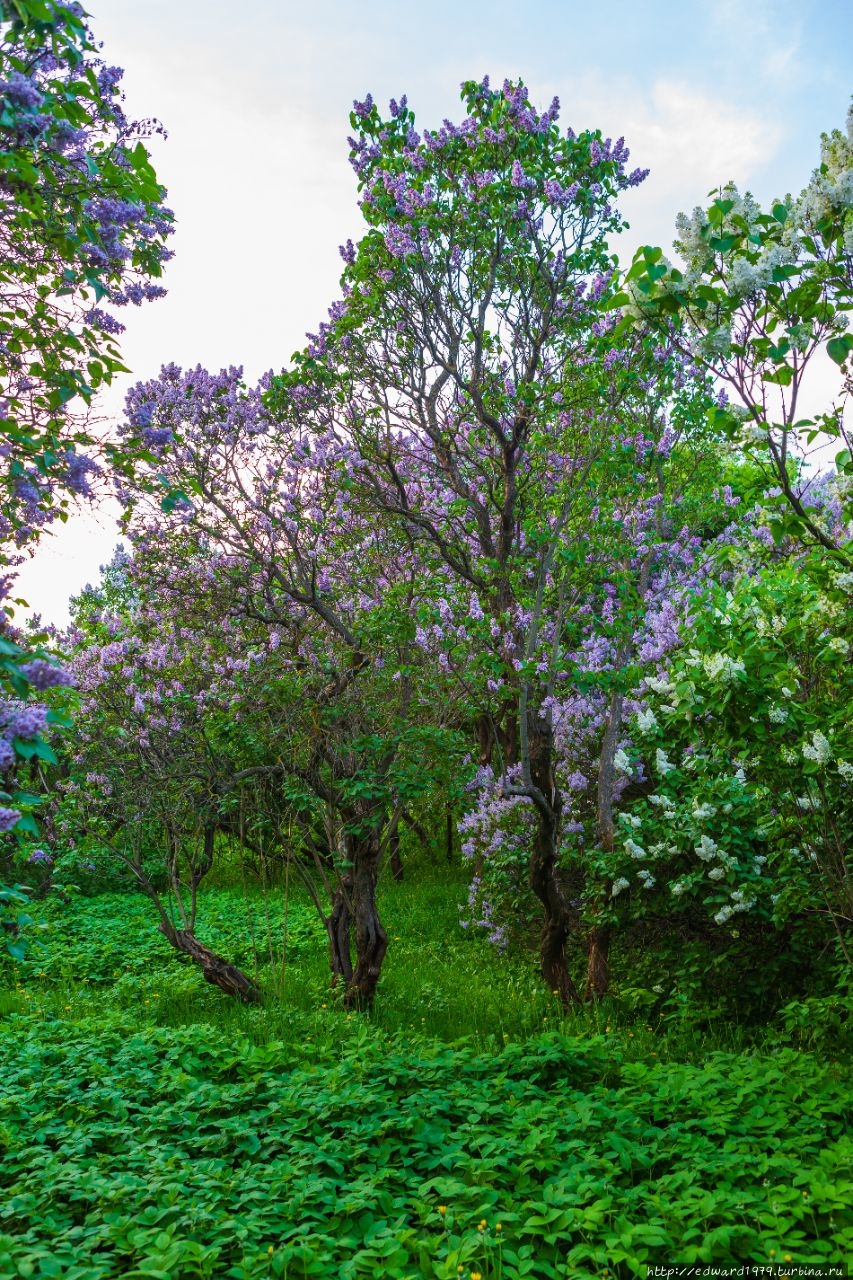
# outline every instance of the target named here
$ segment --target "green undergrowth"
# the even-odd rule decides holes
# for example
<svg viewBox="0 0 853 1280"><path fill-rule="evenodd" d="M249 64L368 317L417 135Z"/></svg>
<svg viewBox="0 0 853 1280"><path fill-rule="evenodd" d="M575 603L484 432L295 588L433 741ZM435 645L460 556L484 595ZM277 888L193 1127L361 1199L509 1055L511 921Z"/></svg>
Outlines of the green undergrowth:
<svg viewBox="0 0 853 1280"><path fill-rule="evenodd" d="M702 1065L626 1061L614 1039L549 1032L488 1051L359 1026L333 1045L308 1035L262 1046L214 1027L156 1028L91 1019L69 1025L15 1017L6 1025L0 1099L0 1274L87 1280L110 1277L405 1277L638 1276L657 1258L691 1263L836 1263L853 1257L853 1152L849 1089L833 1070L789 1049L771 1056L713 1053Z"/></svg>
<svg viewBox="0 0 853 1280"><path fill-rule="evenodd" d="M220 1024L259 1040L289 1037L294 1014L310 1015L332 1038L347 1019L330 989L326 935L315 909L295 891L269 893L219 888L201 894L196 931L200 939L258 981L267 998L262 1009L242 1008L205 983L193 961L173 951L157 928L157 915L144 896L112 893L65 900L53 895L30 908L40 924L32 931L26 961L0 969L0 1010L69 1019L86 1018L95 1011L132 1009L142 1022L174 1026L197 1022ZM389 886L383 893L382 911L390 941L378 1000L370 1020L389 1030L407 1029L451 1040L469 1036L479 1041L523 1037L555 1023L560 1011L552 995L542 985L529 956L505 957L459 926L459 901L464 897L465 879L457 872L422 876L417 883Z"/></svg>
<svg viewBox="0 0 853 1280"><path fill-rule="evenodd" d="M38 923L29 933L29 953L22 965L0 958L0 1012L27 1012L43 1017L86 1018L95 1011L132 1009L142 1022L176 1026L200 1022L226 1026L258 1040L289 1037L294 1012L312 1016L320 1029L334 1038L334 1027L346 1021L329 987L327 940L320 919L297 885L265 893L240 886L215 888L201 893L196 932L201 940L244 969L261 986L267 998L262 1010L240 1007L206 985L191 960L173 951L157 928L157 916L149 900L140 894L105 893L95 896L49 897L30 908ZM738 1049L755 1041L755 1030L728 1016L708 1017L685 980L684 967L658 953L645 989L621 981L619 954L615 955L615 995L599 1008L564 1018L552 994L542 986L532 954L499 954L480 934L460 928L460 910L467 888L466 868L426 868L404 884L385 883L381 893L381 910L389 936L389 947L372 1021L390 1031L405 1029L453 1041L467 1036L480 1043L524 1037L555 1026L575 1034L622 1029L634 1053L693 1059L713 1049ZM810 1045L816 1023L803 1017L787 1039ZM584 958L576 957L579 979Z"/></svg>
<svg viewBox="0 0 853 1280"><path fill-rule="evenodd" d="M410 883L385 886L381 906L391 942L376 1007L369 1016L347 1012L330 991L323 925L300 895L221 887L201 894L198 935L261 982L266 998L260 1006L242 1006L205 984L196 966L169 948L144 897L118 894L37 901L28 959L0 972L0 1276L88 1280L339 1276L499 1280L644 1276L646 1265L853 1262L853 1151L850 1076L838 1062L790 1047L809 1043L802 1025L749 1044L742 1028L681 1015L661 957L662 1003L653 1009L638 988L623 990L609 1003L564 1018L528 955L502 956L458 924L463 875L426 869Z"/></svg>

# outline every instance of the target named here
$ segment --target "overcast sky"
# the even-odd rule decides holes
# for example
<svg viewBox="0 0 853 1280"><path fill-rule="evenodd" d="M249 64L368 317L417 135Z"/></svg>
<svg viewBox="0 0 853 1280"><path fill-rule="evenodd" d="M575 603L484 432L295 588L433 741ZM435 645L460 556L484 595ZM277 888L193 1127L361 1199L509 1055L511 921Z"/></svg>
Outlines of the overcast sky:
<svg viewBox="0 0 853 1280"><path fill-rule="evenodd" d="M418 7L390 2L234 0L90 0L93 27L107 62L124 66L128 109L136 116L159 116L169 140L151 146L178 222L165 299L128 314L122 350L135 378L155 375L163 363L245 366L249 378L285 363L337 297L340 243L359 234L359 214L346 141L352 100L370 91L382 103L406 93L422 128L460 116L459 85L464 78L523 78L541 107L560 96L563 124L625 136L635 164L652 169L644 186L626 195L622 207L633 227L625 238L625 253L639 243L671 244L675 214L704 202L709 189L732 179L764 199L801 189L818 161L820 132L842 126L853 89L853 4L848 0L607 0L528 0L433 0ZM49 620L65 621L67 596L94 579L117 539L111 514L88 512L47 540L20 576L21 593ZM127 381L111 393L107 410L118 413Z"/></svg>

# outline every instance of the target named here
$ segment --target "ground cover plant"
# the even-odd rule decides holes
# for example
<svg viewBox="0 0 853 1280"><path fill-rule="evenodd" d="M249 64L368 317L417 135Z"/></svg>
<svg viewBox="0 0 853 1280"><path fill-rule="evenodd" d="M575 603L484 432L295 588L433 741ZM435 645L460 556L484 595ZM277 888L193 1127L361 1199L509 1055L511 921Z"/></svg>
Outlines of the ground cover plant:
<svg viewBox="0 0 853 1280"><path fill-rule="evenodd" d="M126 544L75 601L66 631L19 633L6 608L0 638L0 1053L0 1275L106 1277L636 1277L654 1263L838 1265L853 1262L851 1105L853 746L853 466L847 404L851 388L853 123L822 138L819 165L801 192L762 207L730 185L678 224L678 266L653 245L619 266L620 195L649 176L630 166L626 142L561 125L558 100L541 110L520 81L465 81L460 120L422 128L407 101L353 103L349 147L365 228L342 248L341 294L302 351L252 385L239 369L164 369L131 389L112 438L97 442L85 406L120 368L113 307L157 297L172 222L143 143L151 124L133 124L78 8L45 0L0 1L2 222L9 259L0 274L3 569L96 482L114 486ZM799 409L805 370L821 357L838 372L836 399L806 420Z"/></svg>
<svg viewBox="0 0 853 1280"><path fill-rule="evenodd" d="M837 1262L853 1251L850 1075L818 1055L794 1048L780 1021L775 1043L720 1047L721 1037L615 1005L568 1019L521 960L496 957L485 974L478 941L462 936L429 981L415 970L368 1022L331 1001L324 977L324 932L303 902L293 908L294 951L283 1000L262 1008L229 1003L217 989L201 990L192 964L175 955L150 925L137 962L123 968L124 939L143 926L144 899L115 896L46 908L44 945L5 975L0 1252L7 1274L81 1277L313 1275L486 1276L643 1275L645 1264L666 1255L692 1262ZM393 886L398 904L382 903L392 929L408 924L416 952L446 949L447 913L434 908L441 882L427 872L420 885ZM210 891L208 938L220 927L242 932L247 898L237 889Z"/></svg>

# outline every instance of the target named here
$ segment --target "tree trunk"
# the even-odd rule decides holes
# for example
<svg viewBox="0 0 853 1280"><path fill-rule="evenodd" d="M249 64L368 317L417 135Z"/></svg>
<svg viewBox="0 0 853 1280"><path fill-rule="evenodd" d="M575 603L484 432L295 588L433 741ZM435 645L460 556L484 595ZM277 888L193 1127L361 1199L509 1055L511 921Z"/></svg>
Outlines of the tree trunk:
<svg viewBox="0 0 853 1280"><path fill-rule="evenodd" d="M564 1009L580 1003L579 993L569 973L565 948L576 922L576 916L564 894L557 875L558 840L562 799L553 774L553 731L550 725L534 714L529 717L528 728L531 779L545 803L535 809L537 823L530 865L530 885L543 906L544 914L540 945L541 973L549 989L559 996Z"/></svg>
<svg viewBox="0 0 853 1280"><path fill-rule="evenodd" d="M159 926L160 930L175 949L190 956L201 968L206 981L217 986L228 995L235 997L246 1003L255 1003L261 1001L261 992L254 982L235 966L218 955L202 943L188 930L178 929L161 921Z"/></svg>
<svg viewBox="0 0 853 1280"><path fill-rule="evenodd" d="M340 981L348 987L352 978L351 941L353 877L349 870L341 878L334 894L332 910L325 922L329 943L329 955L333 989Z"/></svg>
<svg viewBox="0 0 853 1280"><path fill-rule="evenodd" d="M595 924L589 932L587 940L588 949L585 997L587 1001L600 1000L608 994L610 977L609 962L609 950L611 934L610 926Z"/></svg>
<svg viewBox="0 0 853 1280"><path fill-rule="evenodd" d="M347 837L352 865L353 889L353 919L355 927L356 964L347 988L345 1003L350 1008L367 1009L372 1005L388 943L388 938L379 917L376 901L376 890L380 853L379 831L371 830L365 834L351 835Z"/></svg>

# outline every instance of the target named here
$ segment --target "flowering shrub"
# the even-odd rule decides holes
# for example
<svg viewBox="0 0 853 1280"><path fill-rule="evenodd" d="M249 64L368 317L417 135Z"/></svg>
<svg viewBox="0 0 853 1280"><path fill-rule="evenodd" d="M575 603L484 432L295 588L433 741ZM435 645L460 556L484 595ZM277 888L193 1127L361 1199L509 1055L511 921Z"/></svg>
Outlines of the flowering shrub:
<svg viewBox="0 0 853 1280"><path fill-rule="evenodd" d="M695 614L689 637L668 663L664 676L645 680L644 708L634 719L636 757L644 761L655 789L620 816L620 841L603 864L613 879L611 894L630 915L655 910L671 915L698 908L720 926L735 927L746 914L780 925L823 914L835 924L842 949L853 908L850 856L853 822L853 706L848 657L853 636L850 575L812 556L764 562L760 572L708 590Z"/></svg>
<svg viewBox="0 0 853 1280"><path fill-rule="evenodd" d="M87 493L97 465L90 452L94 443L84 422L73 417L72 402L79 396L85 403L123 367L115 338L123 329L113 310L160 296L164 291L157 281L171 252L165 244L173 226L143 142L157 123L129 121L122 108L121 69L102 62L80 6L57 1L20 0L0 10L0 126L4 199L0 231L0 327L0 542L27 543L72 495Z"/></svg>
<svg viewBox="0 0 853 1280"><path fill-rule="evenodd" d="M0 833L36 834L32 812L39 796L16 782L26 767L37 782L39 765L56 761L45 732L63 720L60 712L34 700L48 689L70 683L67 675L13 630L10 591L20 548L30 545L73 499L90 494L92 478L99 472L98 445L74 402L90 403L95 392L123 368L115 338L123 329L113 310L162 295L158 279L170 252L166 243L173 224L143 142L157 123L129 121L122 107L121 70L102 61L80 5L54 0L19 0L0 6L0 181L3 194L0 228L0 648ZM123 454L105 448L116 464Z"/></svg>

